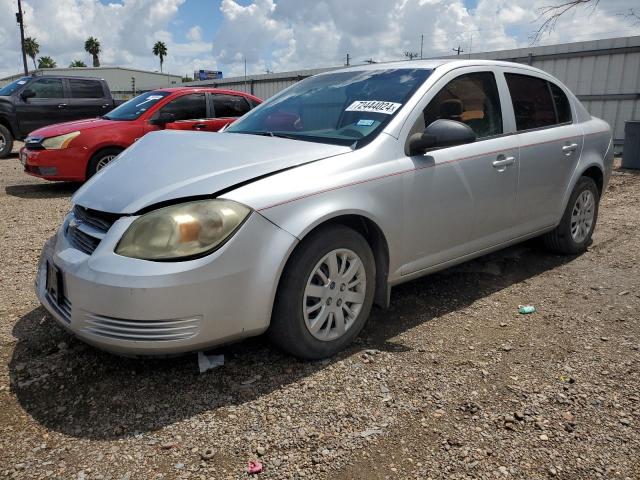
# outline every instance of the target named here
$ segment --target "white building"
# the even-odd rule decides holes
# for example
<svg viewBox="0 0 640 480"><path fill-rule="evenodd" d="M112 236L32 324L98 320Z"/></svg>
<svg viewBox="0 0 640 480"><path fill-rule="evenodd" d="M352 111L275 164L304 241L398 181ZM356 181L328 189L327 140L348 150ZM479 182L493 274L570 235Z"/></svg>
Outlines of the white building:
<svg viewBox="0 0 640 480"><path fill-rule="evenodd" d="M106 80L114 97L118 99L127 99L132 97L135 89L136 93L162 88L180 86L182 82L182 76L178 75L119 67L110 67L49 68L45 69L38 69L29 73L36 75L65 76L92 77ZM0 87L24 75L18 74L0 79Z"/></svg>

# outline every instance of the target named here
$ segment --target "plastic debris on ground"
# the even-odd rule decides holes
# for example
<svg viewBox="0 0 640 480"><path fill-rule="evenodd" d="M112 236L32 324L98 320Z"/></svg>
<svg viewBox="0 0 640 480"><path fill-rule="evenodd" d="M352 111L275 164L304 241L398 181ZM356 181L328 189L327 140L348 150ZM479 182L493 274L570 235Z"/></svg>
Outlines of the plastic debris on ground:
<svg viewBox="0 0 640 480"><path fill-rule="evenodd" d="M520 314L530 314L535 312L536 310L534 306L528 305L520 305L518 310Z"/></svg>
<svg viewBox="0 0 640 480"><path fill-rule="evenodd" d="M261 473L263 469L263 465L258 461L250 461L247 468L247 472L250 474L256 474Z"/></svg>
<svg viewBox="0 0 640 480"><path fill-rule="evenodd" d="M200 373L203 373L211 369L219 367L224 365L224 355L207 355L202 352L198 352L198 364Z"/></svg>

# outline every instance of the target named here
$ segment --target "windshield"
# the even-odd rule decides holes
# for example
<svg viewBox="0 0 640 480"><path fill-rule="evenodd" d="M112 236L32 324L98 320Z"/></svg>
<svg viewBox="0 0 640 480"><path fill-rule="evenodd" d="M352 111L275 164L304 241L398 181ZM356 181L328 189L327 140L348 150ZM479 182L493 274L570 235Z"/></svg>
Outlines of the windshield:
<svg viewBox="0 0 640 480"><path fill-rule="evenodd" d="M342 145L363 146L377 135L432 72L427 69L408 69L398 69L349 71L318 75L302 81L270 99L227 128L225 132L287 137L294 139Z"/></svg>
<svg viewBox="0 0 640 480"><path fill-rule="evenodd" d="M10 95L17 89L28 82L30 79L30 77L23 77L1 88L0 89L0 96L6 96Z"/></svg>
<svg viewBox="0 0 640 480"><path fill-rule="evenodd" d="M123 121L134 120L138 118L156 103L170 94L170 92L162 91L152 91L140 95L122 104L102 117L111 120L119 120Z"/></svg>

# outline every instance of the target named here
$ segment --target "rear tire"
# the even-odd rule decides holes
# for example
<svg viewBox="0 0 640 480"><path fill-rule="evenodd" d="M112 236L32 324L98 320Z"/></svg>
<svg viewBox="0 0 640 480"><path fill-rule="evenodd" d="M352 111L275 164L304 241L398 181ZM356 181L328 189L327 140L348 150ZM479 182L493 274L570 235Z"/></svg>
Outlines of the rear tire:
<svg viewBox="0 0 640 480"><path fill-rule="evenodd" d="M273 342L291 354L306 359L319 359L333 356L351 343L364 327L372 307L376 281L374 256L366 240L357 232L342 225L331 225L322 228L301 242L293 253L286 266L279 285L268 335Z"/></svg>
<svg viewBox="0 0 640 480"><path fill-rule="evenodd" d="M0 124L0 158L5 158L9 156L13 148L14 138L10 130L3 125Z"/></svg>
<svg viewBox="0 0 640 480"><path fill-rule="evenodd" d="M87 180L97 173L101 169L103 168L109 163L118 155L124 150L117 148L107 148L96 153L90 160L87 166L86 177Z"/></svg>
<svg viewBox="0 0 640 480"><path fill-rule="evenodd" d="M597 220L600 196L596 183L592 178L583 176L578 181L571 195L560 223L554 230L544 235L543 240L547 248L556 253L572 255L584 252L590 244Z"/></svg>

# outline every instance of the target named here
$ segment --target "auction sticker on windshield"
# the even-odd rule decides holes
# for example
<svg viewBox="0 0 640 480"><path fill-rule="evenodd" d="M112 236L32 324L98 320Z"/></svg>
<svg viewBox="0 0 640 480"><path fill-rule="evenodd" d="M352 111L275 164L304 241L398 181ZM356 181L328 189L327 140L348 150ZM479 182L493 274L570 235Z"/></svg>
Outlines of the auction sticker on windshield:
<svg viewBox="0 0 640 480"><path fill-rule="evenodd" d="M402 104L393 102L368 100L370 101L354 101L345 111L369 112L386 114L390 115L394 113L400 108Z"/></svg>

